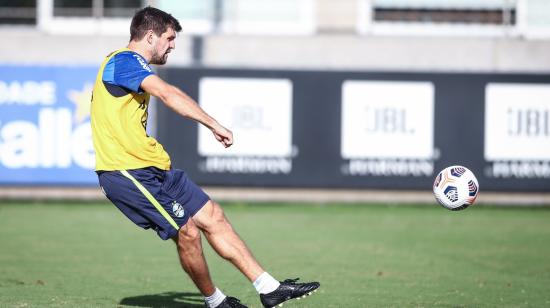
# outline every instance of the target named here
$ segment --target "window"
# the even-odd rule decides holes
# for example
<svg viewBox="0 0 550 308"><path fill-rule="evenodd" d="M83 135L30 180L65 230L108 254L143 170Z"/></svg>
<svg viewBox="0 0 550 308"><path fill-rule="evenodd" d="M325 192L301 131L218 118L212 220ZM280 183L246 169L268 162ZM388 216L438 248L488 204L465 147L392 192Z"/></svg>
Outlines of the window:
<svg viewBox="0 0 550 308"><path fill-rule="evenodd" d="M384 34L413 34L472 35L500 35L513 34L517 29L517 9L519 0L449 0L443 1L429 0L361 0L360 4L362 12L359 19L358 30L362 33L370 32Z"/></svg>
<svg viewBox="0 0 550 308"><path fill-rule="evenodd" d="M480 1L457 0L437 1L422 0L408 1L384 0L374 0L373 5L374 21L377 21L429 23L470 24L484 24L509 25L515 23L515 1L504 0Z"/></svg>
<svg viewBox="0 0 550 308"><path fill-rule="evenodd" d="M160 9L170 13L179 20L184 29L185 33L202 34L214 32L219 21L219 13L222 0L188 0L184 1L164 0L158 0L156 3Z"/></svg>
<svg viewBox="0 0 550 308"><path fill-rule="evenodd" d="M135 12L143 7L143 1L139 0L104 0L104 8L103 17L123 17L132 18Z"/></svg>
<svg viewBox="0 0 550 308"><path fill-rule="evenodd" d="M138 9L149 4L150 0L38 0L39 13L38 16L38 25L40 29L53 34L75 34L84 35L88 34L117 35L127 34L131 22L131 18Z"/></svg>
<svg viewBox="0 0 550 308"><path fill-rule="evenodd" d="M142 0L99 0L101 1L93 0L54 0L54 8L53 12L54 16L63 17L132 17L135 11L142 6Z"/></svg>
<svg viewBox="0 0 550 308"><path fill-rule="evenodd" d="M225 33L248 34L312 34L316 31L315 4L315 0L223 0L222 23L221 27Z"/></svg>
<svg viewBox="0 0 550 308"><path fill-rule="evenodd" d="M36 24L36 0L0 0L0 24L11 24L24 25L26 24L31 25Z"/></svg>
<svg viewBox="0 0 550 308"><path fill-rule="evenodd" d="M518 16L518 23L522 33L529 38L550 38L550 1L546 0L530 0L526 1L520 1L520 5L519 7L523 13Z"/></svg>
<svg viewBox="0 0 550 308"><path fill-rule="evenodd" d="M93 15L92 0L78 0L74 1L64 0L54 0L54 8L53 12L55 17L92 17Z"/></svg>
<svg viewBox="0 0 550 308"><path fill-rule="evenodd" d="M312 34L315 30L315 0L188 0L184 1L160 0L158 4L159 8L171 13L178 18L188 33L202 33L219 32L235 34Z"/></svg>
<svg viewBox="0 0 550 308"><path fill-rule="evenodd" d="M38 21L39 28L51 33L62 34L127 34L131 18L136 10L147 5L152 5L169 13L178 18L186 33L197 34L205 34L218 32L234 34L271 34L292 35L313 34L316 29L316 15L315 6L316 0L187 0L183 1L169 0L38 0L40 11Z"/></svg>

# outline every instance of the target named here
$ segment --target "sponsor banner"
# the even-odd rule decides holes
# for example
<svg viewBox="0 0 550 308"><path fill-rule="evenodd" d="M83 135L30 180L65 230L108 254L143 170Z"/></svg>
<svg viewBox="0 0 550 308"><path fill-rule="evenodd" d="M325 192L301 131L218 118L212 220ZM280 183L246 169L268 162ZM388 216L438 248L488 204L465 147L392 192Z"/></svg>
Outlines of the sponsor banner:
<svg viewBox="0 0 550 308"><path fill-rule="evenodd" d="M348 80L343 83L342 90L341 137L341 158L348 160L341 169L345 175L404 176L431 176L433 172L433 162L434 150L433 143L434 85L430 82L380 81L358 81Z"/></svg>
<svg viewBox="0 0 550 308"><path fill-rule="evenodd" d="M200 163L200 168L205 172L215 172L273 174L281 173L286 174L290 173L292 169L292 81L284 79L219 78L208 77L200 79L199 88L199 101L202 108L206 110L221 123L233 131L235 138L233 146L225 148L216 140L210 130L201 125L198 131L198 153L204 158Z"/></svg>
<svg viewBox="0 0 550 308"><path fill-rule="evenodd" d="M210 131L191 121L184 120L163 105L159 105L159 140L169 150L174 168L183 168L198 184L228 186L348 188L371 189L408 189L431 190L436 172L452 165L463 165L473 171L484 191L550 191L549 126L548 89L550 76L517 74L365 72L272 70L189 68L170 68L162 71L163 77L198 100L205 110L234 132L235 146L226 149L214 139Z"/></svg>
<svg viewBox="0 0 550 308"><path fill-rule="evenodd" d="M89 119L91 93L97 67L41 67L19 66L0 66L0 183L9 184L89 184L98 182L93 169L95 163Z"/></svg>
<svg viewBox="0 0 550 308"><path fill-rule="evenodd" d="M488 176L500 178L550 178L550 112L550 84L490 83L485 88L485 134L484 157L490 164L488 171Z"/></svg>
<svg viewBox="0 0 550 308"><path fill-rule="evenodd" d="M485 117L485 158L490 161L505 160L550 160L550 84L504 84L492 83L486 86Z"/></svg>

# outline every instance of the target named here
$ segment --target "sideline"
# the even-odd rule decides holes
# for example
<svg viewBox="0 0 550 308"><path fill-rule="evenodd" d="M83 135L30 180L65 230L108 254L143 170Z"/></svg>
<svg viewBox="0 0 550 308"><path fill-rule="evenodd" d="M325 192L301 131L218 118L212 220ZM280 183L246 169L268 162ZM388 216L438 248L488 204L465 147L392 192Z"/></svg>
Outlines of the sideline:
<svg viewBox="0 0 550 308"><path fill-rule="evenodd" d="M370 202L415 204L420 203L436 203L431 191L390 190L344 189L296 188L261 188L239 187L220 187L204 186L203 188L213 199L221 201L262 202L302 202L325 203L333 202L360 203ZM93 187L30 187L0 186L0 200L30 201L64 200L87 201L106 201L105 197L99 188ZM516 193L486 192L482 191L479 195L476 203L503 206L523 206L550 207L550 192L536 193Z"/></svg>

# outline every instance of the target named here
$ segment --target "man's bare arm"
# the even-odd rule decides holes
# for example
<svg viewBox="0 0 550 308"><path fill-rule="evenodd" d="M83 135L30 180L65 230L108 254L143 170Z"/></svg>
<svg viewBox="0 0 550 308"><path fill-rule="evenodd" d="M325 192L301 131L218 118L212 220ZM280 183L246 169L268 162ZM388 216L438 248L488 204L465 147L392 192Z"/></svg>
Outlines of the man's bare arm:
<svg viewBox="0 0 550 308"><path fill-rule="evenodd" d="M160 99L170 108L180 115L198 122L209 128L213 133L216 139L226 147L232 146L233 138L232 132L221 125L213 118L204 111L197 103L197 102L182 91L176 87L164 81L159 77L155 75L149 75L141 82L141 88L146 92Z"/></svg>

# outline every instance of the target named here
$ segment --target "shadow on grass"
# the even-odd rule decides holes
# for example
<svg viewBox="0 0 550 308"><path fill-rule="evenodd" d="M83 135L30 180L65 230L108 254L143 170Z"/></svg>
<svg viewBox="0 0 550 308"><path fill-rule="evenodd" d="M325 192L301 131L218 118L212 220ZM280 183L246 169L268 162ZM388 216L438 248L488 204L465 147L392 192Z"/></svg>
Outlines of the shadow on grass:
<svg viewBox="0 0 550 308"><path fill-rule="evenodd" d="M143 295L123 298L119 303L121 305L137 307L145 307L158 308L162 307L173 308L177 307L180 308L188 308L205 307L203 296L199 293L166 292L161 294Z"/></svg>

